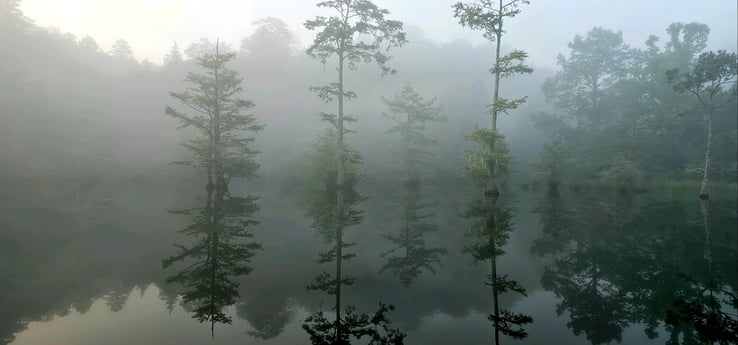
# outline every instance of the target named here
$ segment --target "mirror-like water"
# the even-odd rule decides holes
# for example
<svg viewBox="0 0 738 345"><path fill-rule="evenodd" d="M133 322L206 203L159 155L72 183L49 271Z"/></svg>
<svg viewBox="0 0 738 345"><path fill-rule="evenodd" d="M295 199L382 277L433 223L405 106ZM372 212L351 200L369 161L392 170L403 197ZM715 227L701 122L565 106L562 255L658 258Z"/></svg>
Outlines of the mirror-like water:
<svg viewBox="0 0 738 345"><path fill-rule="evenodd" d="M188 222L161 209L138 209L137 200L147 199L156 187L139 191L111 182L106 191L121 197L86 208L82 202L68 203L51 197L34 205L20 203L1 205L0 278L4 293L0 297L0 339L9 344L276 344L310 343L308 335L301 327L308 315L323 309L331 320L333 296L304 288L331 265L317 265L318 253L327 249L326 241L311 226L313 219L305 216L310 203L279 187L261 193L259 223L251 229L261 247L248 265L253 271L236 279L238 299L222 303L222 314L231 324L215 322L213 339L209 323L194 319L201 304L183 303L181 285L164 283L176 270L162 269L162 260L176 252L173 243L187 243L187 237L175 232ZM736 308L725 303L738 289L736 250L736 201L734 196L714 196L703 205L693 196L655 192L629 196L564 190L555 196L542 191L510 190L498 204L509 212L511 230L496 263L498 275L516 281L528 294L500 294L500 309L531 316L534 322L523 326L528 335L523 344L598 344L617 342L628 344L698 343L701 329L736 323ZM467 249L479 240L470 226L473 222L463 216L474 195L450 188L438 188L427 193L435 201L431 215L423 221L437 225L437 230L423 235L421 248L446 250L425 266L407 258L423 260L422 250L402 248L391 255L381 255L398 246L384 235L393 233L403 221L397 190L376 185L366 189L362 221L344 232L355 257L345 262L342 269L357 280L343 289L342 300L362 312L373 313L381 302L395 306L386 317L406 334L407 344L441 344L492 343L493 325L487 318L492 310L492 293L488 285L489 261L474 263ZM177 196L161 196L160 204L182 205ZM393 256L398 270L384 269ZM711 300L722 301L722 308L711 308Z"/></svg>

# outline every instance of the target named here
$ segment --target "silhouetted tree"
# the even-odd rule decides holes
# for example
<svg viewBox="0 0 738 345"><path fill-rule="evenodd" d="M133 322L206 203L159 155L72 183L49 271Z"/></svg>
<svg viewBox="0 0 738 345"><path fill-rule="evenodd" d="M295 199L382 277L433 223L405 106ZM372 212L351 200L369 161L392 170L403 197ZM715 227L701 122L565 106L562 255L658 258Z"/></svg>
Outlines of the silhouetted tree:
<svg viewBox="0 0 738 345"><path fill-rule="evenodd" d="M247 230L257 223L253 217L258 208L255 196L236 196L229 192L228 185L233 178L252 178L259 166L253 158L257 152L251 146L254 138L242 137L242 132L256 132L263 128L252 115L242 113L253 106L252 102L239 98L242 79L237 72L227 68L226 64L236 56L232 53L221 53L216 42L214 54L205 53L197 58L198 65L205 70L205 74L189 73L185 81L194 85L183 92L170 92L171 96L187 107L194 115L181 112L167 105L165 113L181 121L183 127L193 127L200 135L184 145L194 156L193 160L176 162L196 169L205 174L207 180L204 206L173 212L192 217L193 222L180 231L185 234L196 238L195 244L189 246L179 245L177 254L164 260L163 267L168 267L179 261L194 261L166 281L182 283L187 289L183 294L183 302L194 306L194 317L201 322L210 321L212 336L216 322L231 323L231 318L223 313L223 307L236 303L238 283L233 278L250 273L251 269L248 265L255 252L262 247L252 240L253 235Z"/></svg>
<svg viewBox="0 0 738 345"><path fill-rule="evenodd" d="M303 25L309 30L319 30L314 41L305 52L325 65L334 55L338 59L336 69L338 73L337 81L325 86L315 86L310 88L325 102L338 101L337 114L321 113L322 120L328 122L336 129L337 171L335 187L336 193L336 236L335 251L336 273L333 279L334 284L337 338L341 339L341 292L342 280L341 263L344 256L342 252L344 247L342 237L344 221L347 217L344 199L346 170L345 165L346 160L344 136L349 130L344 126L344 121L355 121L355 119L344 115L344 100L356 97L355 93L344 89L344 72L347 67L353 70L357 68L359 63L376 62L384 75L392 70L386 64L390 57L385 54L382 49L402 45L406 41L401 22L384 19L390 11L378 7L368 0L331 0L319 2L317 6L332 10L335 14L330 17L319 16L312 20L307 20Z"/></svg>

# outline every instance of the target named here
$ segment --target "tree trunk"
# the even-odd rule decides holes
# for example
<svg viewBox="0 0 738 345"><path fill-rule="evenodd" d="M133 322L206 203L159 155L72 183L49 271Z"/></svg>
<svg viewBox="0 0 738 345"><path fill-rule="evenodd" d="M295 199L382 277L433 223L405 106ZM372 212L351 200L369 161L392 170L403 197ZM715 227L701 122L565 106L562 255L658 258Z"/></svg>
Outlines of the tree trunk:
<svg viewBox="0 0 738 345"><path fill-rule="evenodd" d="M490 235L489 244L492 251L491 264L491 278L493 299L494 333L495 345L499 345L499 314L498 293L496 283L497 278L496 249L495 238L496 236L495 211L499 193L497 185L497 162L488 162L488 181L485 193L488 201L488 209L489 215L488 223L491 227L492 232ZM503 1L499 0L498 18L499 24L496 33L495 72L495 79L492 108L492 130L496 135L497 129L498 104L499 96L499 89L501 73L500 66L500 57L503 14ZM495 142L490 143L490 152L495 153Z"/></svg>
<svg viewBox="0 0 738 345"><path fill-rule="evenodd" d="M710 108L709 113L706 119L707 135L707 139L705 153L705 159L703 177L701 184L700 194L699 195L700 199L706 199L709 197L708 194L709 173L711 154L712 128L712 115L714 109Z"/></svg>
<svg viewBox="0 0 738 345"><path fill-rule="evenodd" d="M502 24L502 11L503 7L502 0L499 0L499 26L496 35L495 69L495 80L492 103L492 119L491 128L494 133L497 129L497 122L498 110L497 103L499 99L499 87L501 75L499 63L501 46ZM488 178L485 194L490 194L492 195L499 194L496 177L496 164L492 164L490 176ZM494 142L489 145L492 153L495 149Z"/></svg>
<svg viewBox="0 0 738 345"><path fill-rule="evenodd" d="M336 226L336 285L335 289L336 327L336 333L337 339L341 339L341 308L342 266L342 238L344 205L344 181L345 177L344 156L344 108L343 74L344 70L344 58L343 53L339 53L338 102L338 116L337 163L336 204L337 213Z"/></svg>

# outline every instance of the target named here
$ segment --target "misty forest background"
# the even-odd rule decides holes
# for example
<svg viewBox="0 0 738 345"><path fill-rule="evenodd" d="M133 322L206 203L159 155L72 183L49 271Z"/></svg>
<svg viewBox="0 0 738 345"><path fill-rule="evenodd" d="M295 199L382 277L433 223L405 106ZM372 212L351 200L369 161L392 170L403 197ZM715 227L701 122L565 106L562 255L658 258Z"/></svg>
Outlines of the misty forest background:
<svg viewBox="0 0 738 345"><path fill-rule="evenodd" d="M193 135L176 129L176 122L162 113L171 91L183 89L187 72L199 70L193 59L215 44L204 37L201 41L173 48L162 66L135 60L127 43L121 39L110 52L103 52L91 37L81 38L32 25L11 1L3 1L0 39L4 46L0 68L0 104L2 117L0 169L3 179L37 180L40 191L23 190L14 200L62 192L54 189L89 185L89 199L99 181L181 181L187 171L167 164L188 155L180 144ZM643 186L666 180L699 180L704 157L705 131L697 98L675 92L665 73L671 69L687 70L705 48L710 28L696 24L676 24L649 39L645 48L630 48L643 42L623 42L617 28L596 28L572 40L580 43L562 57L556 70L534 66L534 73L504 80L503 96L510 98L528 96L528 102L509 115L501 115L500 125L515 159L513 179L522 184L537 181L534 168L543 144L563 136L567 159L562 170L569 181L596 182L621 160L631 163ZM379 97L391 97L408 82L425 98L437 97L448 120L442 124L429 125L430 136L438 142L434 168L439 179L459 176L470 144L465 138L476 125L487 125L489 116L484 110L490 99L493 79L489 73L494 51L492 44L474 46L464 40L438 45L411 26L406 29L408 44L392 52L391 66L400 72L383 78L371 65L361 66L345 83L360 96L351 102L350 113L359 120L350 141L365 157L365 174L374 181L393 173L389 165L399 153L398 145L386 131L393 125L381 114L388 111ZM308 86L328 84L334 75L296 48L294 37L279 19L269 18L254 24L259 27L252 35L229 45L239 54L229 67L243 74L245 96L257 105L251 111L265 127L255 144L262 153L259 157L261 180L296 181L311 145L326 126L315 114L332 109L308 90ZM736 182L736 103L731 101L714 115L713 181ZM599 68L604 78L600 89L601 109L581 116L571 109L588 94L581 85L561 80L589 68ZM519 48L525 49L525 42L509 42Z"/></svg>
<svg viewBox="0 0 738 345"><path fill-rule="evenodd" d="M187 72L201 71L197 58L214 51L215 37L173 45L162 65L134 59L129 43L120 39L110 51L103 51L91 37L78 37L35 25L18 10L18 0L0 0L0 164L1 226L30 230L0 249L13 253L13 245L18 243L46 256L35 258L17 256L21 266L35 260L48 260L61 250L74 255L57 263L80 281L107 270L106 278L116 276L106 265L123 256L134 267L136 262L161 262L161 253L132 259L118 241L156 249L178 227L165 210L193 207L193 199L204 193L202 173L169 164L192 156L182 144L198 134L193 128L178 129L179 123L165 114L165 105L174 104L170 92L187 89ZM572 191L594 190L627 193L679 189L696 197L700 189L706 149L705 106L689 92L675 90L672 71L690 72L707 46L709 27L698 23L675 23L642 42L624 42L618 28L594 28L573 38L555 68L532 66L533 71L502 80L501 95L509 100L527 97L527 102L499 117L497 129L504 135L514 161L500 183L503 188L546 188L555 184ZM400 136L387 132L399 125L389 115L393 97L410 86L422 97L440 107L424 133L434 154L423 168L424 183L445 208L462 210L464 201L449 197L457 190L473 191L473 183L462 171L475 144L467 138L477 128L489 125L489 106L493 88L494 43L476 45L460 40L439 45L414 26L405 25L407 43L390 51L388 65L399 72L383 76L372 63L347 72L346 86L359 96L348 101L347 114L359 120L351 125L349 144L363 156L361 171L347 171L350 179L356 176L367 214L380 218L369 225L383 225L384 199L394 196L406 173L398 164L406 149ZM332 64L322 65L306 54L283 21L269 17L253 23L258 29L240 42L219 42L219 51L237 53L227 66L244 76L242 96L256 105L248 110L265 129L253 134L257 178L233 181L230 190L256 195L261 209L254 217L271 220L257 227L257 239L275 228L290 228L294 219L304 218L309 200L299 196L312 191L315 176L327 172L318 165L331 161L317 153L325 142L326 123L316 114L335 111L335 104L324 102L308 88L336 81ZM734 82L727 94L733 99L713 109L711 137L710 191L735 191L738 168L738 120ZM49 308L63 315L71 305L93 302L65 300L65 296L85 295L56 285L38 304L56 305L26 312L41 319ZM57 243L78 235L93 244L105 237L107 246L56 249ZM526 47L526 42L502 41L503 55ZM42 273L17 271L15 278L42 279L34 288L44 287ZM172 307L178 294L159 281L166 299ZM77 267L74 258L94 258L105 252L105 259ZM117 274L143 277L150 273L131 269ZM358 251L376 256L381 251L361 247ZM32 291L16 291L20 298L34 295ZM298 237L283 247L300 247ZM86 289L106 291L111 287L90 286ZM130 292L130 286L117 286L115 291ZM105 233L92 231L107 226ZM454 223L442 218L440 224Z"/></svg>

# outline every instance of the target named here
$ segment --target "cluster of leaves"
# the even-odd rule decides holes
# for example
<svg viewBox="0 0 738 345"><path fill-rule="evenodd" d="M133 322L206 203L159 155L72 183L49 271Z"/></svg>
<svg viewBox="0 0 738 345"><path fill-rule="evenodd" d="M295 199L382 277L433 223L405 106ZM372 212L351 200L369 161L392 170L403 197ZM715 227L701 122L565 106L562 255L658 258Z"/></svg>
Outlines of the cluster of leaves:
<svg viewBox="0 0 738 345"><path fill-rule="evenodd" d="M610 184L627 191L632 189L639 184L641 176L641 171L637 165L633 162L623 158L615 160L612 166L598 173L600 179L604 182Z"/></svg>
<svg viewBox="0 0 738 345"><path fill-rule="evenodd" d="M504 176L508 174L513 158L507 145L504 136L497 131L480 128L476 128L467 138L472 142L477 145L477 150L467 152L468 164L464 166L465 173L473 179L477 184L485 184L492 168L496 172L496 176Z"/></svg>

